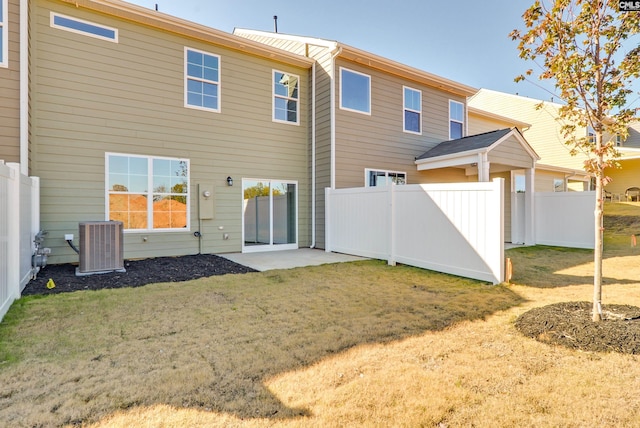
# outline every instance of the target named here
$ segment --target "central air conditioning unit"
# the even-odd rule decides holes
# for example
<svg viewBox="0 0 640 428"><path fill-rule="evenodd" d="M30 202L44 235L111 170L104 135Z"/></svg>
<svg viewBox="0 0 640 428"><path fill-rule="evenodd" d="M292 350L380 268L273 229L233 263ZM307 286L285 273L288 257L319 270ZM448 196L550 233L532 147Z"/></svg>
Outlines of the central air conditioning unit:
<svg viewBox="0 0 640 428"><path fill-rule="evenodd" d="M84 222L79 224L79 266L76 270L76 275L88 275L98 273L103 273L117 271L125 273L123 253L123 223L118 221L100 221L96 222Z"/></svg>

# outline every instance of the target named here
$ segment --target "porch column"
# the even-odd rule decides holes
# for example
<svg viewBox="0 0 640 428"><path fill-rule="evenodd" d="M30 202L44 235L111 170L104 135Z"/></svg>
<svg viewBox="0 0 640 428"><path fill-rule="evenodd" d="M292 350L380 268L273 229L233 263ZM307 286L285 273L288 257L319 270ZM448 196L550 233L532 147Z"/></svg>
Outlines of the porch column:
<svg viewBox="0 0 640 428"><path fill-rule="evenodd" d="M524 245L535 245L535 208L534 204L535 198L535 188L534 184L535 180L535 169L525 169L525 201L524 205L525 213L525 224Z"/></svg>
<svg viewBox="0 0 640 428"><path fill-rule="evenodd" d="M478 153L478 182L486 182L490 181L490 164L487 153Z"/></svg>

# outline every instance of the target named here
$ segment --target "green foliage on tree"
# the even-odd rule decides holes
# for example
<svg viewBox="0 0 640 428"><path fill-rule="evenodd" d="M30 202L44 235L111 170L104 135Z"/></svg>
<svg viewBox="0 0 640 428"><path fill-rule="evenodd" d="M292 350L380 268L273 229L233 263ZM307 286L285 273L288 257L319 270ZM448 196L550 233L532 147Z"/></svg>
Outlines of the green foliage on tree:
<svg viewBox="0 0 640 428"><path fill-rule="evenodd" d="M511 38L517 41L521 58L538 64L541 68L537 74L531 68L524 74L529 75L538 74L538 78L552 80L564 103L559 112L563 125L563 133L566 143L572 146L572 153L583 152L588 156L584 169L594 175L596 185L594 275L593 321L602 320L601 301L603 239L603 187L609 182L604 169L614 166L618 154L615 147L615 136L619 135L626 139L628 125L634 118L636 112L627 105L627 97L632 93L631 86L634 80L640 78L640 46L636 37L640 32L640 12L619 12L619 0L536 0L532 6L524 12L523 18L526 29L512 31ZM594 137L579 136L575 130L588 128L594 129ZM526 79L522 74L515 81Z"/></svg>
<svg viewBox="0 0 640 428"><path fill-rule="evenodd" d="M251 199L260 196L270 196L270 187L264 185L261 181L257 185L250 187L244 189L244 199ZM279 189L275 188L273 190L273 195L276 196L283 194Z"/></svg>

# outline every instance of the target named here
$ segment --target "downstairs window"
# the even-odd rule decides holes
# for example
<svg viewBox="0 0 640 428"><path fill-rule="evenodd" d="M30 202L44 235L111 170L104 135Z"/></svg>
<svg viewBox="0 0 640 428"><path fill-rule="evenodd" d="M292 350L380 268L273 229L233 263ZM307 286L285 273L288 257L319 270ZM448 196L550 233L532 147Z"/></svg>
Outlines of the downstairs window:
<svg viewBox="0 0 640 428"><path fill-rule="evenodd" d="M189 230L189 159L153 157L146 156L106 153L107 208L106 219L123 222L124 230Z"/></svg>

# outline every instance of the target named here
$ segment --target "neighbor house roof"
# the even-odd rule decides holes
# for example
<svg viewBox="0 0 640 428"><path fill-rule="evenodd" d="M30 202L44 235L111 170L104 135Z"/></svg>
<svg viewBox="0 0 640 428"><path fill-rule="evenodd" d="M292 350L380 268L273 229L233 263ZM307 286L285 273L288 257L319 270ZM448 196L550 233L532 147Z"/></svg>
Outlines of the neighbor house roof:
<svg viewBox="0 0 640 428"><path fill-rule="evenodd" d="M345 59L388 73L449 92L460 96L469 97L476 93L478 89L401 63L392 60L336 41L316 38L255 30L236 28L233 33L240 36L245 35L263 36L278 39L295 41L300 43L325 47L334 53L337 57Z"/></svg>
<svg viewBox="0 0 640 428"><path fill-rule="evenodd" d="M136 5L118 0L59 0L62 2L71 4L78 8L82 8L132 21L149 26L227 48L243 52L289 64L306 68L310 68L314 61L306 57L275 48L209 27Z"/></svg>

